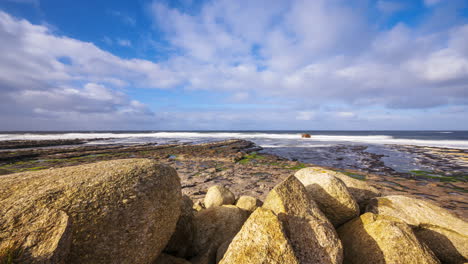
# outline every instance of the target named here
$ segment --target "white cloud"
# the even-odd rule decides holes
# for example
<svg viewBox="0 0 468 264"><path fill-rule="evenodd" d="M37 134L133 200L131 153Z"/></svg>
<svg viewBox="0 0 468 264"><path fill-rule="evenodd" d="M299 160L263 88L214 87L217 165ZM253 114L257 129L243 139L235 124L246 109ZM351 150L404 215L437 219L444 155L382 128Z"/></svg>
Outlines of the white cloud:
<svg viewBox="0 0 468 264"><path fill-rule="evenodd" d="M403 3L394 1L384 0L378 0L376 6L381 12L388 14L390 14L395 13L404 9L405 7L405 5Z"/></svg>
<svg viewBox="0 0 468 264"><path fill-rule="evenodd" d="M441 2L443 1L441 0L424 0L424 4L427 6L433 6L440 3Z"/></svg>
<svg viewBox="0 0 468 264"><path fill-rule="evenodd" d="M131 41L130 40L122 39L117 39L117 43L121 46L126 47L131 47L132 45Z"/></svg>

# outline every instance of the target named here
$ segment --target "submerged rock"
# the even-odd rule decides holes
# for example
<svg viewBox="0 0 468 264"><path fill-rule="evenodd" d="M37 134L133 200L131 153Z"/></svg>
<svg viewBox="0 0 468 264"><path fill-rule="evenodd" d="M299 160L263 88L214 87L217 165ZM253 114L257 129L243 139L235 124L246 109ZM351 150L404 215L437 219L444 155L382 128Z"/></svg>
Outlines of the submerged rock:
<svg viewBox="0 0 468 264"><path fill-rule="evenodd" d="M272 189L265 200L263 207L271 210L276 213L283 224L288 238L293 248L295 255L300 263L341 263L343 258L342 251L342 246L340 241L333 226L321 211L316 203L310 199L305 188L297 178L292 175Z"/></svg>
<svg viewBox="0 0 468 264"><path fill-rule="evenodd" d="M344 247L344 263L363 263L383 264L387 263L398 264L433 264L440 263L431 250L425 245L419 241L409 226L397 218L369 213L367 213L357 218L352 220L342 226L337 230Z"/></svg>
<svg viewBox="0 0 468 264"><path fill-rule="evenodd" d="M236 206L242 209L249 211L253 211L257 208L261 206L262 206L262 202L258 199L254 197L250 196L241 196L238 200L236 204Z"/></svg>
<svg viewBox="0 0 468 264"><path fill-rule="evenodd" d="M306 174L313 174L319 177L323 175L328 175L333 176L343 181L347 188L349 192L354 198L358 204L361 212L364 212L367 204L370 200L381 195L380 191L373 187L368 184L364 181L352 178L342 173L318 167L312 167L299 170Z"/></svg>
<svg viewBox="0 0 468 264"><path fill-rule="evenodd" d="M196 213L194 220L194 228L195 232L192 247L194 258L190 260L194 263L214 263L216 258L216 253L220 245L227 241L230 241L238 232L248 217L249 213L246 211L232 205L226 205L222 206L212 207Z"/></svg>
<svg viewBox="0 0 468 264"><path fill-rule="evenodd" d="M270 210L262 208L257 208L251 215L242 228L229 245L225 254L219 263L222 264L249 264L280 263L297 264L301 263L296 257L293 248L289 242L282 224L278 217Z"/></svg>
<svg viewBox="0 0 468 264"><path fill-rule="evenodd" d="M414 228L419 239L428 245L441 261L445 263L462 263L467 261L468 255L468 223L457 217L448 211L429 202L409 197L398 195L394 195L377 198L371 201L366 210L376 214L392 216L400 219Z"/></svg>
<svg viewBox="0 0 468 264"><path fill-rule="evenodd" d="M179 179L175 170L166 166L158 165L148 159L127 159L108 161L63 168L13 174L0 177L0 249L0 253L13 244L22 253L17 262L38 263L149 263L155 259L166 245L175 229L180 210L181 190Z"/></svg>
<svg viewBox="0 0 468 264"><path fill-rule="evenodd" d="M227 205L231 205L235 203L235 196L231 191L224 187L220 186L213 186L209 188L205 197L204 204L206 208L209 208L215 206Z"/></svg>

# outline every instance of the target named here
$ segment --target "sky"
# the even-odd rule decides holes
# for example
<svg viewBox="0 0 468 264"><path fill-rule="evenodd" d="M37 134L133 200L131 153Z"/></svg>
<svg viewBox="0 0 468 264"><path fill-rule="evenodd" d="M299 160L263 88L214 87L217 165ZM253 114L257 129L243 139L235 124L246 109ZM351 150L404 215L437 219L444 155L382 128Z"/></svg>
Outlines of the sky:
<svg viewBox="0 0 468 264"><path fill-rule="evenodd" d="M468 0L228 0L208 1L186 0L79 0L0 0L0 131L37 130L468 130Z"/></svg>

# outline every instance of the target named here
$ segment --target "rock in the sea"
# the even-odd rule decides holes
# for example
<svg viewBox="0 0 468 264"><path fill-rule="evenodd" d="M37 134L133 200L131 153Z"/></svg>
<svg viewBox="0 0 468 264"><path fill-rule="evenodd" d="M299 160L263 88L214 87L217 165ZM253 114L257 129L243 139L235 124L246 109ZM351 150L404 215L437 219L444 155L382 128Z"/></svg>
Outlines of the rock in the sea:
<svg viewBox="0 0 468 264"><path fill-rule="evenodd" d="M238 200L236 204L236 206L242 209L249 211L253 211L257 208L261 206L262 206L262 202L258 199L254 197L250 196L241 196Z"/></svg>
<svg viewBox="0 0 468 264"><path fill-rule="evenodd" d="M262 208L257 208L251 215L245 223L242 228L229 245L227 250L219 263L222 264L247 264L286 263L291 264L310 263L308 262L301 262L297 259L294 251L288 239L282 223L278 217L270 210Z"/></svg>
<svg viewBox="0 0 468 264"><path fill-rule="evenodd" d="M226 188L225 187L216 185L209 188L205 197L204 203L206 208L209 208L215 206L227 205L231 205L235 203L235 196L231 191Z"/></svg>
<svg viewBox="0 0 468 264"><path fill-rule="evenodd" d="M193 222L194 216L193 202L187 195L183 195L181 205L181 213L179 219L177 223L176 229L171 238L164 251L169 254L175 256L183 258L191 254L189 251L193 240L194 226Z"/></svg>
<svg viewBox="0 0 468 264"><path fill-rule="evenodd" d="M195 232L192 247L192 252L195 257L191 259L191 263L214 263L216 259L216 253L220 245L227 241L230 241L235 236L249 216L249 212L232 205L223 205L209 208L196 213L194 219L194 228Z"/></svg>
<svg viewBox="0 0 468 264"><path fill-rule="evenodd" d="M432 264L440 263L433 253L427 246L420 242L408 225L397 218L369 213L365 213L358 218L352 220L342 226L337 230L343 244L344 250L344 263L356 264L361 263L386 264L384 263L401 264Z"/></svg>
<svg viewBox="0 0 468 264"><path fill-rule="evenodd" d="M350 193L344 183L339 179L329 174L324 171L320 171L315 168L305 168L296 172L295 176L305 187L309 195L318 205L321 210L335 227L339 226L352 219L359 216L359 207L354 198Z"/></svg>
<svg viewBox="0 0 468 264"><path fill-rule="evenodd" d="M180 180L175 170L166 166L158 165L148 159L128 159L101 162L77 166L13 174L0 177L0 253L13 244L22 253L17 262L36 263L150 263L157 257L166 245L175 229L180 210L181 194Z"/></svg>
<svg viewBox="0 0 468 264"><path fill-rule="evenodd" d="M303 138L311 138L311 135L306 133L305 133L300 136Z"/></svg>
<svg viewBox="0 0 468 264"><path fill-rule="evenodd" d="M180 258L170 255L163 253L159 255L159 257L152 263L155 264L191 264L190 262L182 258Z"/></svg>
<svg viewBox="0 0 468 264"><path fill-rule="evenodd" d="M321 211L316 203L310 199L305 188L297 178L290 176L281 183L274 187L266 197L263 207L271 210L278 215L284 226L289 241L290 241L296 256L300 263L341 263L343 256L341 243L332 224Z"/></svg>
<svg viewBox="0 0 468 264"><path fill-rule="evenodd" d="M309 168L305 168L304 170L310 173L320 175L324 175L324 174L333 176L342 180L348 189L349 193L353 196L355 200L358 204L362 213L363 213L368 202L373 198L381 196L381 194L379 190L365 182L366 181L359 180L348 176L342 173L318 167L311 167Z"/></svg>
<svg viewBox="0 0 468 264"><path fill-rule="evenodd" d="M468 223L457 217L445 209L426 201L405 196L396 195L380 197L371 201L366 210L376 214L392 216L400 219L411 226L420 240L427 244L441 261L445 263L462 263L467 261L468 257Z"/></svg>

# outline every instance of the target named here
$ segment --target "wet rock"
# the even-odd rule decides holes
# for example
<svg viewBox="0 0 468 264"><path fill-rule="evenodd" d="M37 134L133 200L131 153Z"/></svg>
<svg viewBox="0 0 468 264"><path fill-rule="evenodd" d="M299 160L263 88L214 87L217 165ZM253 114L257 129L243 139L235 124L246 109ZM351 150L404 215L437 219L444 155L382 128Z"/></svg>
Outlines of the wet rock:
<svg viewBox="0 0 468 264"><path fill-rule="evenodd" d="M352 220L342 226L337 230L344 247L344 263L373 263L377 264L392 263L410 264L431 263L440 263L431 250L425 245L419 241L409 226L397 218L369 213L365 213L358 218Z"/></svg>
<svg viewBox="0 0 468 264"><path fill-rule="evenodd" d="M189 251L193 240L194 226L193 222L194 216L193 201L187 196L183 194L181 205L181 213L179 219L177 223L176 229L171 238L164 251L169 254L175 256L183 258L183 257L187 257L190 253Z"/></svg>
<svg viewBox="0 0 468 264"><path fill-rule="evenodd" d="M209 208L215 206L227 205L231 205L235 203L235 196L231 191L226 188L222 186L213 186L209 188L205 197L204 203L206 208Z"/></svg>
<svg viewBox="0 0 468 264"><path fill-rule="evenodd" d="M272 189L265 200L263 207L271 210L277 214L284 226L288 238L293 248L295 255L300 263L342 263L342 246L340 241L333 226L321 211L316 203L310 199L305 188L297 178L291 176Z"/></svg>
<svg viewBox="0 0 468 264"><path fill-rule="evenodd" d="M395 217L400 219L414 228L420 240L428 245L442 262L451 263L458 263L465 262L468 257L468 223L457 217L448 211L429 202L409 197L398 195L393 195L377 198L371 201L367 207L367 211L377 214Z"/></svg>
<svg viewBox="0 0 468 264"><path fill-rule="evenodd" d="M229 245L227 250L219 264L229 264L233 263L240 264L282 263L297 264L301 263L296 257L294 250L287 237L281 221L276 214L270 210L262 208L258 208L251 215L242 228Z"/></svg>
<svg viewBox="0 0 468 264"><path fill-rule="evenodd" d="M261 206L262 206L262 202L258 199L254 197L250 196L241 196L238 200L236 204L236 206L242 209L249 211L253 211L257 208Z"/></svg>
<svg viewBox="0 0 468 264"><path fill-rule="evenodd" d="M164 253L163 253L159 255L159 257L152 263L155 264L191 264L190 262L182 258L175 257Z"/></svg>
<svg viewBox="0 0 468 264"><path fill-rule="evenodd" d="M306 133L305 133L300 136L303 138L311 138L311 135Z"/></svg>
<svg viewBox="0 0 468 264"><path fill-rule="evenodd" d="M194 257L190 262L197 263L214 263L216 259L216 252L219 246L226 241L230 241L238 232L248 217L249 213L246 211L232 205L226 205L213 207L200 211L195 214L194 222L195 232L192 247Z"/></svg>
<svg viewBox="0 0 468 264"><path fill-rule="evenodd" d="M339 179L327 173L327 171L316 168L305 168L295 172L295 177L300 180L305 187L309 195L318 205L321 210L333 224L336 227L358 216L359 216L359 209L358 205L344 183Z"/></svg>
<svg viewBox="0 0 468 264"><path fill-rule="evenodd" d="M13 174L0 177L0 252L13 243L21 249L24 259L18 262L43 263L61 263L64 258L66 263L148 263L155 259L166 245L175 229L180 210L181 191L179 179L174 169L166 166L158 165L148 159L128 159L102 162L71 167ZM68 243L71 243L68 253Z"/></svg>

